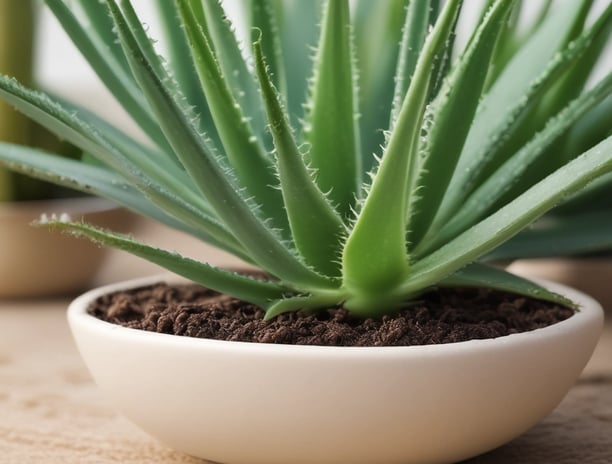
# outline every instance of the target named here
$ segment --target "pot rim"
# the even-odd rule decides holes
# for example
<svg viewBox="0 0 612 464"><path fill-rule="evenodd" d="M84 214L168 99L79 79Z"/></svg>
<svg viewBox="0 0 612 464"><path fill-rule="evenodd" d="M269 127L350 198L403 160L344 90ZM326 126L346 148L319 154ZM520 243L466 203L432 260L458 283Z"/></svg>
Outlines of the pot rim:
<svg viewBox="0 0 612 464"><path fill-rule="evenodd" d="M404 356L411 353L415 355L431 354L437 356L447 353L454 353L521 344L528 341L562 337L578 328L592 324L594 319L599 319L599 325L603 327L603 308L596 300L582 292L568 286L543 279L532 279L549 289L562 294L578 304L578 308L570 318L548 326L525 332L487 339L477 339L453 343L403 346L359 347L276 344L208 339L153 332L126 327L101 320L86 312L91 301L105 294L126 289L149 285L159 282L178 283L190 281L169 272L105 285L88 291L80 295L69 304L67 312L68 319L73 331L77 330L76 325L86 325L87 329L105 333L111 337L126 337L136 340L151 343L160 343L180 347L229 349L240 350L256 350L276 352L285 351L291 354L320 352L330 354L350 355L367 353L371 356L396 354Z"/></svg>

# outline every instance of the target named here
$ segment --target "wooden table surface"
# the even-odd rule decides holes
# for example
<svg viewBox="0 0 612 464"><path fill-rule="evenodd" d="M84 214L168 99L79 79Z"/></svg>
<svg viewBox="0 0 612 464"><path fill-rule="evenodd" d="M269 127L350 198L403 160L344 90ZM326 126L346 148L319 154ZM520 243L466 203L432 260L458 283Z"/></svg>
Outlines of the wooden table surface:
<svg viewBox="0 0 612 464"><path fill-rule="evenodd" d="M154 441L116 413L93 383L74 346L65 319L65 309L70 297L49 300L0 302L0 464L60 464L101 464L112 463L135 464L153 464L204 463L200 460L175 452ZM526 464L555 463L612 464L612 326L609 316L604 333L592 359L575 386L554 413L534 428L514 441L486 455L469 460L465 464ZM190 239L159 226L145 224L137 235L147 242L227 265L236 264L235 260ZM112 252L96 280L95 285L162 272L159 268L122 253ZM440 436L440 446L445 442Z"/></svg>

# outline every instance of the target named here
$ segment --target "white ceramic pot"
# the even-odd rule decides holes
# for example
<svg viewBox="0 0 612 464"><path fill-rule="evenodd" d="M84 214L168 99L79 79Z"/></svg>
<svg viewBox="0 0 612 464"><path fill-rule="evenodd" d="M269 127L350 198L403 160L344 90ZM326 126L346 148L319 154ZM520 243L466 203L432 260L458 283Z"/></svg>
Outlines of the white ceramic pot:
<svg viewBox="0 0 612 464"><path fill-rule="evenodd" d="M31 222L35 221L44 213L49 215L66 213L76 220L85 220L100 226L125 231L134 216L106 200L90 197L78 198L24 202L10 202L0 203L0 298L15 298L49 296L81 291L90 283L100 265L107 250L94 245L86 240L71 238L59 232L31 226Z"/></svg>
<svg viewBox="0 0 612 464"><path fill-rule="evenodd" d="M526 431L554 409L574 383L590 357L602 329L603 313L600 306L589 297L570 288L546 283L548 287L578 302L581 308L574 316L560 323L535 331L492 339L431 346L368 348L296 346L215 341L159 334L120 327L94 318L85 311L92 300L108 292L153 282L149 279L113 285L91 291L73 301L68 312L69 322L81 354L100 387L107 393L118 410L148 433L178 451L213 461L229 464L367 463L404 464L451 463L491 450Z"/></svg>

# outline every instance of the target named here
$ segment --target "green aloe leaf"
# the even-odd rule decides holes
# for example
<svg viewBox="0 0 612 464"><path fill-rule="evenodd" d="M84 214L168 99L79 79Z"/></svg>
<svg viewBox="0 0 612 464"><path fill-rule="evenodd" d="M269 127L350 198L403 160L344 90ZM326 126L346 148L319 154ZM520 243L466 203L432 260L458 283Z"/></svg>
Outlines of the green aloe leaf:
<svg viewBox="0 0 612 464"><path fill-rule="evenodd" d="M543 127L548 119L562 109L566 101L571 100L580 94L593 66L593 62L607 39L612 21L607 21L608 25L589 45L586 51L581 54L569 68L562 73L537 102L537 104L520 122L509 138L505 142L499 153L499 158L504 159L523 145L539 130ZM594 0L588 0L583 3L570 27L560 48L561 51L572 41L576 39L585 28L585 22ZM612 3L608 7L608 13L603 13L600 18L608 16L612 13Z"/></svg>
<svg viewBox="0 0 612 464"><path fill-rule="evenodd" d="M126 75L131 75L129 65L121 47L116 38L116 34L114 33L109 11L102 2L94 1L94 2L85 0L78 3L91 27L102 43L107 47L114 57L116 61L121 67ZM92 34L90 29L90 35Z"/></svg>
<svg viewBox="0 0 612 464"><path fill-rule="evenodd" d="M395 129L389 141L378 170L373 180L372 186L353 229L346 242L343 254L343 267L344 287L366 299L369 292L380 293L395 286L405 278L409 269L406 242L406 216L408 195L413 180L413 166L416 165L417 146L430 77L429 72L436 54L446 41L461 2L452 0L446 3L440 18L427 40L409 89L402 106ZM354 308L361 303L353 301Z"/></svg>
<svg viewBox="0 0 612 464"><path fill-rule="evenodd" d="M443 224L456 211L467 195L485 177L505 160L499 156L504 153L505 144L521 126L521 122L536 109L538 103L552 84L558 78L588 50L591 43L604 31L607 24L612 18L612 7L607 14L601 17L579 37L561 50L555 47L563 45L565 36L577 14L560 9L544 23L538 32L511 62L486 96L482 100L464 146L454 175L435 219L435 224ZM505 107L507 111L498 111Z"/></svg>
<svg viewBox="0 0 612 464"><path fill-rule="evenodd" d="M242 108L247 108L251 111L247 115L256 134L265 143L267 139L266 125L261 98L258 91L256 81L245 62L240 45L235 36L232 24L227 17L219 0L209 0L201 2L201 18L199 22L206 37L232 92L234 97L239 103ZM199 2L193 1L192 6L197 15L197 6Z"/></svg>
<svg viewBox="0 0 612 464"><path fill-rule="evenodd" d="M454 52L457 33L457 27L461 9L464 4L461 0L459 10L455 16L451 25L449 33L444 44L440 48L434 61L430 73L430 84L428 89L427 102L431 102L439 93L444 82L450 70ZM430 29L433 27L430 15ZM432 15L434 10L429 10Z"/></svg>
<svg viewBox="0 0 612 464"><path fill-rule="evenodd" d="M184 178L179 171L174 171L171 166L150 158L144 153L138 150L121 151L92 126L77 114L64 108L48 96L25 88L12 79L0 75L0 94L20 111L27 115L40 124L98 159L103 163L115 169L154 200L161 207L168 208L175 215L197 227L200 220L207 222L209 206L200 199L194 199L189 190L189 182L184 186L181 182Z"/></svg>
<svg viewBox="0 0 612 464"><path fill-rule="evenodd" d="M482 256L489 253L533 222L565 198L577 192L585 185L597 178L612 171L612 137L610 137L544 179L519 196L511 202L437 250L420 260L412 266L412 274L402 285L402 292L408 296L417 289L429 286L453 273Z"/></svg>
<svg viewBox="0 0 612 464"><path fill-rule="evenodd" d="M156 0L157 9L166 40L164 44L168 47L169 63L179 87L188 101L198 109L202 129L207 131L209 136L215 138L216 131L211 131L214 126L213 120L209 110L208 105L192 63L190 47L186 32L183 28L175 7L175 2L167 0Z"/></svg>
<svg viewBox="0 0 612 464"><path fill-rule="evenodd" d="M218 216L228 228L232 230L236 238L257 264L272 274L282 276L287 282L302 284L305 288L314 287L329 287L335 285L333 281L318 274L303 264L274 231L269 228L257 212L257 205L246 199L229 172L200 135L195 124L197 120L185 102L175 95L171 95L148 63L119 8L112 0L107 0L119 35L133 72L172 146L199 189L208 200Z"/></svg>
<svg viewBox="0 0 612 464"><path fill-rule="evenodd" d="M427 132L421 154L423 159L416 185L417 193L410 204L409 240L414 244L419 244L429 231L436 213L452 177L481 97L494 48L500 30L515 0L498 0L490 9L472 38L468 47L462 55L441 90L439 95L430 105L428 111L432 121L425 121Z"/></svg>
<svg viewBox="0 0 612 464"><path fill-rule="evenodd" d="M99 138L108 142L129 161L152 178L178 189L186 199L209 213L213 214L205 201L193 192L195 186L174 155L170 157L162 150L157 147L143 144L99 116L78 104L73 103L60 96L47 94L52 102L56 102L61 114L72 114L80 120L95 133L90 135L90 139L95 142ZM32 103L45 106L45 99L41 96L28 100ZM80 131L77 124L73 124L74 131ZM60 136L69 138L73 136L67 133ZM22 99L28 91L24 89ZM108 162L109 166L117 163Z"/></svg>
<svg viewBox="0 0 612 464"><path fill-rule="evenodd" d="M524 12L526 4L525 0L520 0L510 16L507 25L503 30L496 46L495 55L493 61L493 65L490 71L486 87L487 92L498 77L515 55L536 32L550 15L553 0L543 0L537 3L537 11L533 11L531 20L526 25Z"/></svg>
<svg viewBox="0 0 612 464"><path fill-rule="evenodd" d="M224 293L230 293L236 297L265 308L273 301L283 298L288 289L276 283L253 279L230 271L224 270L187 258L175 253L148 246L138 242L126 236L114 233L83 223L52 219L38 223L42 227L48 227L67 232L76 237L86 238L102 245L122 250L161 266L166 269L211 289Z"/></svg>
<svg viewBox="0 0 612 464"><path fill-rule="evenodd" d="M338 301L342 301L343 295L338 291L323 294L302 296L297 296L278 300L269 305L265 314L265 320L269 320L278 315L289 312L306 311L329 308L337 305Z"/></svg>
<svg viewBox="0 0 612 464"><path fill-rule="evenodd" d="M439 283L439 287L471 287L488 288L508 292L533 298L553 302L565 306L575 308L575 303L561 295L550 291L544 287L532 281L495 267L478 263L474 263L462 269Z"/></svg>
<svg viewBox="0 0 612 464"><path fill-rule="evenodd" d="M395 78L394 94L392 102L391 120L390 127L393 128L397 119L404 98L412 80L419 56L425 41L430 23L430 19L431 9L430 0L424 0L420 1L410 1L405 12L405 20L403 28ZM361 2L372 5L375 2L367 1Z"/></svg>
<svg viewBox="0 0 612 464"><path fill-rule="evenodd" d="M445 224L437 230L430 244L419 252L423 254L430 252L459 234L481 219L488 211L495 210L496 205L502 206L532 185L524 182L529 179L525 175L539 158L548 154L547 148L566 133L578 119L608 95L612 94L612 75L610 75L590 91L577 98L554 118L550 120L545 129L535 136L530 142L511 158L503 164L466 199L462 208ZM541 177L548 173L540 169Z"/></svg>
<svg viewBox="0 0 612 464"><path fill-rule="evenodd" d="M278 170L286 212L288 216L292 234L296 247L307 263L326 275L339 276L339 259L341 252L341 238L347 233L340 217L314 182L307 168L294 138L289 122L288 116L281 106L281 97L274 87L267 70L260 38L254 45L255 63L275 145Z"/></svg>
<svg viewBox="0 0 612 464"><path fill-rule="evenodd" d="M358 73L359 107L368 111L360 111L359 120L362 161L362 171L369 172L372 168L375 161L374 153L380 153L384 140L393 101L394 86L390 85L396 68L407 5L424 5L428 14L429 0L414 3L407 0L357 0L352 11L354 28L356 68ZM423 31L421 43L414 56L415 63L426 34L428 22ZM414 68L407 73L409 78ZM405 82L410 79L401 79Z"/></svg>
<svg viewBox="0 0 612 464"><path fill-rule="evenodd" d="M308 92L308 80L304 77L311 75L313 66L311 55L311 50L316 46L321 20L322 0L311 0L307 1L299 0L277 0L277 12L279 9L278 25L283 51L282 55L284 72L286 76L287 93L286 97L287 103L287 109L293 127L300 127L304 117L304 102Z"/></svg>
<svg viewBox="0 0 612 464"><path fill-rule="evenodd" d="M357 109L354 71L352 61L352 41L348 0L328 1L324 17L321 38L315 60L315 73L311 90L312 94L303 136L305 141L310 145L308 156L311 166L317 171L316 180L320 189L327 193L343 217L348 217L357 197L361 194L359 187L361 183L360 146L357 127Z"/></svg>
<svg viewBox="0 0 612 464"><path fill-rule="evenodd" d="M58 157L40 150L8 144L0 143L0 163L12 170L87 193L104 197L140 214L150 217L173 228L180 230L206 241L227 251L235 254L249 262L248 257L230 233L212 217L200 216L196 225L190 224L169 215L161 209L146 196L118 174L105 168L62 157Z"/></svg>
<svg viewBox="0 0 612 464"><path fill-rule="evenodd" d="M608 21L601 34L596 37L585 52L581 56L555 85L548 91L546 96L540 104L537 112L531 120L526 122L532 124L536 127L540 127L545 122L547 118L561 110L565 101L576 98L585 90L585 86L592 76L595 66L598 61L602 61L603 55L610 40L612 29L612 21ZM612 11L612 5L610 5L608 12ZM607 16L603 12L601 16Z"/></svg>
<svg viewBox="0 0 612 464"><path fill-rule="evenodd" d="M203 30L199 26L196 17L187 0L176 0L180 16L181 27L186 31L194 64L229 162L237 176L239 183L245 187L247 192L262 209L264 216L271 218L277 227L286 227L281 194L275 187L278 182L272 160L265 151L264 147L253 131L248 119L243 113L241 107L233 97Z"/></svg>
<svg viewBox="0 0 612 464"><path fill-rule="evenodd" d="M537 222L531 227L525 230L487 255L486 259L491 261L500 260L537 258L555 256L574 256L605 252L612 248L612 215L609 208L601 210L578 212L566 215L546 217Z"/></svg>
<svg viewBox="0 0 612 464"><path fill-rule="evenodd" d="M100 78L115 97L149 137L162 147L167 145L164 138L160 136L159 126L151 116L146 101L131 76L125 72L122 62L122 58L118 58L100 39L97 35L92 34L81 25L68 6L61 0L44 0L60 23Z"/></svg>
<svg viewBox="0 0 612 464"><path fill-rule="evenodd" d="M564 154L563 161L571 159L581 152L582 148L592 146L598 141L603 139L612 134L612 94L602 101L599 105L584 116L571 130L568 134L562 149Z"/></svg>
<svg viewBox="0 0 612 464"><path fill-rule="evenodd" d="M251 42L256 42L260 36L266 39L262 42L263 56L265 56L269 75L275 87L283 99L283 103L286 104L288 92L280 32L278 21L283 9L282 3L279 3L279 8L274 8L274 0L251 0L251 23L252 29L251 38Z"/></svg>

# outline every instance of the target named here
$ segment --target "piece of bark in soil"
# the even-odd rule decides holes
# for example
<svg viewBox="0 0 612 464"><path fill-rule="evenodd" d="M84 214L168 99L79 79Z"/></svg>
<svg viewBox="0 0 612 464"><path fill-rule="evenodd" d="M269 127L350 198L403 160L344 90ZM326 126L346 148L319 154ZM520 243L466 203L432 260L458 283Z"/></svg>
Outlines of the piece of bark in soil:
<svg viewBox="0 0 612 464"><path fill-rule="evenodd" d="M442 289L426 293L420 302L393 315L386 315L379 319L356 319L342 308L331 308L315 314L291 313L281 315L269 321L263 321L264 312L261 308L196 285L168 285L163 283L132 290L105 295L93 303L88 311L99 319L131 328L176 335L232 341L323 346L402 346L449 343L477 339L494 338L547 326L568 318L575 311L558 305L503 292L484 289Z"/></svg>

